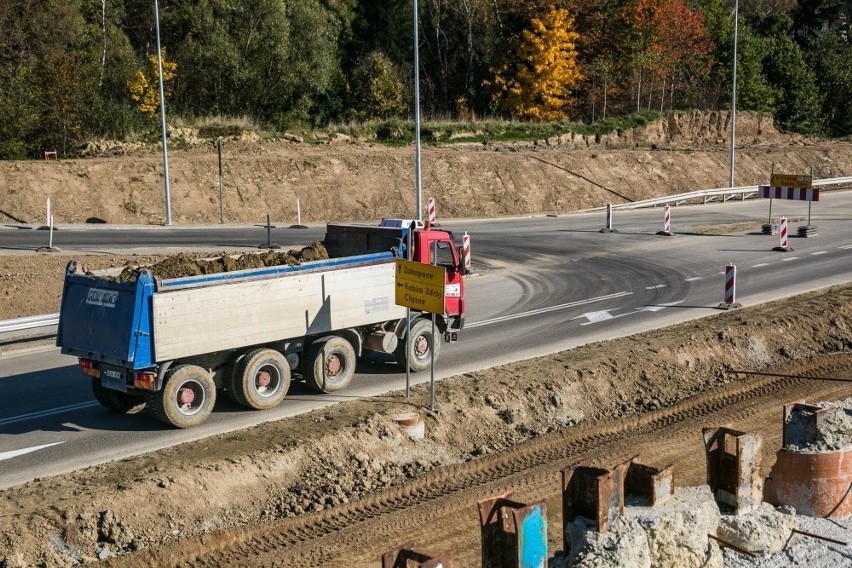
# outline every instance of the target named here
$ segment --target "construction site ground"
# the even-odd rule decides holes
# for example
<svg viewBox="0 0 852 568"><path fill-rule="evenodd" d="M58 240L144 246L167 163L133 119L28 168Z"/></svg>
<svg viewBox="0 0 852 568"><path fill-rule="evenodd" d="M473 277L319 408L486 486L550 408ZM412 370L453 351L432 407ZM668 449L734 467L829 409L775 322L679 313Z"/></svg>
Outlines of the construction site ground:
<svg viewBox="0 0 852 568"><path fill-rule="evenodd" d="M725 425L764 436L763 473L769 472L781 439L783 404L802 399L812 402L852 397L851 383L733 373L746 371L817 377L852 378L852 284L773 303L742 308L614 342L585 345L572 350L447 379L437 384L438 413L428 411L429 390L417 386L408 400L400 390L377 398L342 403L325 410L51 478L0 491L0 567L67 566L102 561L111 566L379 566L380 553L411 540L424 552L454 551L457 566L479 566L480 540L477 501L512 490L518 501L546 500L550 564L557 567L563 547L559 470L585 457L606 468L632 457L656 467L674 464L676 486L695 486L706 482L701 427ZM67 254L1 254L2 319L56 311ZM779 152L795 155L804 147L832 161L832 175L848 175L850 145L830 142L820 149L797 140L773 139L767 146L752 148L754 157ZM95 268L157 261L157 255L74 255ZM0 164L6 179L17 180L12 171L38 173L59 192L65 176L28 164ZM622 152L618 158L660 168L652 150L599 148L598 156ZM515 196L509 191L484 197L481 213L511 214ZM817 542L825 566L841 566L851 557L850 548ZM684 173L695 153L717 154L716 175L725 161L723 148L666 153ZM414 440L394 416L414 412L425 425L425 437ZM30 208L11 212L8 198L0 209L22 221L33 222L41 209L35 197ZM127 205L110 205L120 189L91 197L98 206L128 212ZM606 202L604 194L577 199L574 209ZM64 166L78 172L100 170L94 161ZM630 193L632 200L655 195L651 185ZM691 189L683 179L667 188L670 193ZM782 559L766 557L759 566L785 566ZM621 173L600 173L614 189ZM739 566L740 559L727 549L724 563ZM144 412L127 420L155 421ZM215 222L216 206L200 222ZM532 212L546 212L547 206L529 205ZM358 144L344 146L354 159ZM376 189L375 204L388 202ZM257 192L268 203L271 192ZM378 210L359 213L370 219ZM567 159L552 148L542 150ZM402 153L386 163L403 161Z"/></svg>

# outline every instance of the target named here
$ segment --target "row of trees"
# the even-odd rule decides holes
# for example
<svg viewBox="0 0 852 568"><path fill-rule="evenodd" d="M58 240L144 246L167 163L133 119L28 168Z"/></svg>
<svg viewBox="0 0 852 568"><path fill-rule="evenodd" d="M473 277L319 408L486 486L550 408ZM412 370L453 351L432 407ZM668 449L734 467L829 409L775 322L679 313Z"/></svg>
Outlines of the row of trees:
<svg viewBox="0 0 852 568"><path fill-rule="evenodd" d="M497 115L522 119L596 121L606 117L647 110L728 108L730 101L733 48L733 0L420 0L420 48L422 105L427 115L460 118ZM413 95L413 0L161 0L159 4L161 35L167 66L169 116L190 120L212 116L246 117L272 130L323 126L332 121L412 116ZM0 158L33 156L43 147L58 147L67 153L76 143L96 136L123 137L155 128L157 93L149 88L157 79L153 0L4 0L0 5ZM741 0L738 40L738 109L773 112L778 125L794 132L852 135L852 28L852 3L847 0Z"/></svg>

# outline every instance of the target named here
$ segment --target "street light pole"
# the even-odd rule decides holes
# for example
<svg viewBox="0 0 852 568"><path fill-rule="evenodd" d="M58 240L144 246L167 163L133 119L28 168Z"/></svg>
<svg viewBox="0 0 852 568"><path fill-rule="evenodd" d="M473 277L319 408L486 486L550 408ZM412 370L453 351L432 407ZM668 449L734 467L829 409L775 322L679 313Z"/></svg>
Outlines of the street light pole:
<svg viewBox="0 0 852 568"><path fill-rule="evenodd" d="M730 173L729 187L734 188L735 157L736 123L737 60L738 38L738 0L735 0L734 25L733 63L732 82L731 127Z"/></svg>
<svg viewBox="0 0 852 568"><path fill-rule="evenodd" d="M414 8L414 71L415 93L415 138L416 200L416 220L422 220L422 192L421 169L421 152L420 129L420 99L419 76L419 20L418 1L414 0L413 4Z"/></svg>
<svg viewBox="0 0 852 568"><path fill-rule="evenodd" d="M165 226L171 225L170 191L168 158L167 139L166 120L164 94L160 34L158 0L154 0L157 52L159 87L161 126L163 151L163 156L165 187Z"/></svg>

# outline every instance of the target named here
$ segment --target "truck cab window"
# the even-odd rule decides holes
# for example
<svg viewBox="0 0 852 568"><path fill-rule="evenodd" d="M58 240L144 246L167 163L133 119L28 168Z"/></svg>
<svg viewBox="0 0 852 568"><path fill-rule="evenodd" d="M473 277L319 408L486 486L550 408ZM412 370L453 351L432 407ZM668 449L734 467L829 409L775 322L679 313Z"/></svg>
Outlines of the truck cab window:
<svg viewBox="0 0 852 568"><path fill-rule="evenodd" d="M430 260L435 264L449 268L454 268L456 263L453 252L453 247L446 241L437 241L437 262L435 262L434 254L435 252L434 244L430 251Z"/></svg>

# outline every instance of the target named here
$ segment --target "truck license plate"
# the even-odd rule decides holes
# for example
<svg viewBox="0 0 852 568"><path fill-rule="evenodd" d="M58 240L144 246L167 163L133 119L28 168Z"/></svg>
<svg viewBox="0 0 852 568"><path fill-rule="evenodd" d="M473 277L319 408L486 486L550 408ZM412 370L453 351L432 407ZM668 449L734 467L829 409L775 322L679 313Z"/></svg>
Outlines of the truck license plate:
<svg viewBox="0 0 852 568"><path fill-rule="evenodd" d="M127 388L123 369L118 368L103 366L100 375L101 385L105 388L126 392Z"/></svg>

